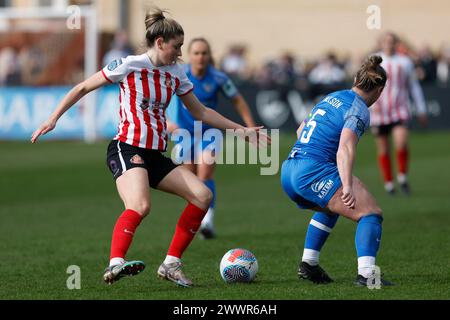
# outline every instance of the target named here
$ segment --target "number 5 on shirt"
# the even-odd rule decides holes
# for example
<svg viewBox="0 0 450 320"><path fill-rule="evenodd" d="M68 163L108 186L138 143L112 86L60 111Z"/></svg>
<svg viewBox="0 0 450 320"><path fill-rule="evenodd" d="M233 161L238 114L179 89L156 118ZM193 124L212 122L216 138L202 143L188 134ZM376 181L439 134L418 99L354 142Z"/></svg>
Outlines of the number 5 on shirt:
<svg viewBox="0 0 450 320"><path fill-rule="evenodd" d="M309 121L307 122L306 126L308 129L303 131L303 132L300 139L301 143L305 143L305 144L309 142L312 134L317 124L315 120L314 119L317 114L321 115L319 116L324 116L326 112L325 110L319 109L313 114L313 115Z"/></svg>

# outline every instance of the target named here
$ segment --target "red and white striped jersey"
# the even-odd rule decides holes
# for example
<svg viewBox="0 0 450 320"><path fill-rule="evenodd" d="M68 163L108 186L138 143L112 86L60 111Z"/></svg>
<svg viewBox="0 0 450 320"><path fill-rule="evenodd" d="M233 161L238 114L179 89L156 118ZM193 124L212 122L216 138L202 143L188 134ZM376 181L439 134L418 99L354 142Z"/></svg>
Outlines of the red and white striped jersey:
<svg viewBox="0 0 450 320"><path fill-rule="evenodd" d="M382 67L386 70L388 77L385 87L380 97L374 105L370 108L371 114L371 125L375 126L391 124L400 121L406 121L410 119L409 94L413 97L418 113L424 113L426 110L425 101L422 90L418 82L412 61L405 55L396 54L389 56L382 53L376 53L383 58Z"/></svg>
<svg viewBox="0 0 450 320"><path fill-rule="evenodd" d="M156 150L165 151L167 147L167 128L165 111L174 93L180 96L187 94L193 90L193 86L180 65L176 64L158 67L154 66L146 53L113 61L102 69L102 73L107 80L112 83L119 83L120 89L119 99L120 103L120 120L118 133L113 139L138 147Z"/></svg>

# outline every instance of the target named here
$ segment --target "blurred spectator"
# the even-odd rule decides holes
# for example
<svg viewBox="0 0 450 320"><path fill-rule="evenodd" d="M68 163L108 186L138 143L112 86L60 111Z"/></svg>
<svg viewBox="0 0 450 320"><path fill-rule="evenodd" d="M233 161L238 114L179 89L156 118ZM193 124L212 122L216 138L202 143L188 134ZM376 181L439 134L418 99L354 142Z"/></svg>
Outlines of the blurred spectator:
<svg viewBox="0 0 450 320"><path fill-rule="evenodd" d="M334 53L330 52L316 63L316 59L308 60L298 59L293 52L283 52L275 59L268 60L253 73L250 67L246 55L247 47L241 44L236 44L231 46L220 62L220 68L237 81L250 80L265 88L286 90L295 89L308 92L313 97L331 91L340 89L347 83L352 81L363 60L369 55L378 51L373 48L365 53L349 51L345 53L344 58L339 61ZM0 85L44 85L51 84L48 79L42 76L48 61L56 61L54 57L50 56L46 46L42 40L37 46L33 37L14 37L0 44ZM433 83L438 82L446 86L450 85L450 45L443 45L438 55L434 55L431 47L427 45L422 46L419 50L415 50L406 40L402 39L397 49L399 53L407 55L414 60L419 80L424 83ZM112 61L135 53L129 42L127 33L122 30L115 33L109 49L103 57L102 66L106 65ZM84 57L80 55L68 72L58 79L58 84L70 84L78 82L84 77ZM378 41L376 47L380 46Z"/></svg>
<svg viewBox="0 0 450 320"><path fill-rule="evenodd" d="M431 48L427 45L424 45L417 53L417 73L419 80L423 83L427 83L436 81L437 65L437 61L432 52Z"/></svg>
<svg viewBox="0 0 450 320"><path fill-rule="evenodd" d="M312 85L334 85L339 84L345 81L346 75L344 71L340 66L337 61L336 57L333 53L329 53L326 57L321 60L312 70L308 78Z"/></svg>
<svg viewBox="0 0 450 320"><path fill-rule="evenodd" d="M23 84L28 85L33 85L37 84L38 78L41 74L46 63L45 62L46 60L43 53L37 46L29 47L23 47L20 51L18 59L21 71L21 76Z"/></svg>
<svg viewBox="0 0 450 320"><path fill-rule="evenodd" d="M437 76L438 82L442 85L449 85L450 81L450 46L448 45L443 45L440 51L438 60L437 65Z"/></svg>
<svg viewBox="0 0 450 320"><path fill-rule="evenodd" d="M18 57L17 50L11 47L7 47L0 50L0 86L11 86L20 85L22 82L21 75L21 71Z"/></svg>
<svg viewBox="0 0 450 320"><path fill-rule="evenodd" d="M104 55L102 63L102 67L108 65L111 61L126 57L135 53L129 42L128 36L126 32L122 30L115 32L114 40L112 41L110 50Z"/></svg>
<svg viewBox="0 0 450 320"><path fill-rule="evenodd" d="M253 76L253 81L254 81L261 87L265 88L269 88L273 86L273 76L272 78L273 73L274 65L273 67L274 62L272 61L266 61L262 66L262 67L256 70Z"/></svg>
<svg viewBox="0 0 450 320"><path fill-rule="evenodd" d="M230 47L229 51L223 58L220 67L224 72L231 76L244 79L249 77L249 69L248 64L245 57L246 49L245 45L234 45Z"/></svg>
<svg viewBox="0 0 450 320"><path fill-rule="evenodd" d="M321 60L311 71L308 78L310 84L310 88L309 93L311 98L313 98L334 91L342 89L345 85L346 75L344 71L340 66L337 61L336 57L333 53L329 53L326 57Z"/></svg>
<svg viewBox="0 0 450 320"><path fill-rule="evenodd" d="M268 87L281 86L300 89L301 90L307 88L307 82L304 75L303 68L295 57L290 52L285 52L277 59L266 62L253 76L254 81L258 83L262 87Z"/></svg>
<svg viewBox="0 0 450 320"><path fill-rule="evenodd" d="M328 53L325 57L321 59L317 65L313 68L309 74L308 79L310 84L310 88L309 93L311 98L312 98L329 93L327 92L343 89L345 86L346 75L342 67L340 66L334 53Z"/></svg>
<svg viewBox="0 0 450 320"><path fill-rule="evenodd" d="M275 62L274 66L273 75L274 82L281 85L295 85L297 79L300 73L296 71L295 59L292 54L288 53L284 53L279 60Z"/></svg>
<svg viewBox="0 0 450 320"><path fill-rule="evenodd" d="M347 76L347 80L351 82L353 82L353 80L357 72L361 66L366 57L365 55L355 53L350 55L345 59L344 70Z"/></svg>

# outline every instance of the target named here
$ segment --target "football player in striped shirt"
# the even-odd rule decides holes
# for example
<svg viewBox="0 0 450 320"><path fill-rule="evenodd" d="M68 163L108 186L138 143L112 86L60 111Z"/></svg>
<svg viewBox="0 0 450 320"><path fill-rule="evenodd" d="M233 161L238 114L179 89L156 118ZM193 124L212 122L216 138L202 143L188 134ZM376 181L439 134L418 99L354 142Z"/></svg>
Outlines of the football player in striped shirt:
<svg viewBox="0 0 450 320"><path fill-rule="evenodd" d="M385 89L380 97L371 110L371 121L372 131L376 137L376 141L379 167L383 175L385 191L390 194L394 194L395 190L393 181L390 156L390 148L389 137L392 132L396 153L398 171L397 180L403 192L409 195L410 191L407 177L409 152L408 149L408 128L407 124L411 117L409 106L409 95L413 97L417 111L418 119L421 125L425 125L427 121L425 99L421 88L416 76L414 65L410 58L404 55L396 53L398 39L396 35L392 33L386 33L383 37L381 44L382 48L382 52L378 53L383 59L382 65L388 75L388 80Z"/></svg>
<svg viewBox="0 0 450 320"><path fill-rule="evenodd" d="M227 75L214 68L212 61L211 51L209 43L205 38L195 38L189 42L188 51L190 63L184 66L187 76L194 86L194 94L197 96L201 103L210 108L216 110L220 93L229 98L247 127L255 127L255 122L251 114L250 108L231 80ZM202 222L200 229L200 234L206 239L211 239L215 237L214 218L215 209L216 191L214 176L215 164L214 160L216 156L215 152L221 148L221 141L208 141L201 139L199 142L192 139L191 142L190 150L183 150L181 142L175 145L177 152L177 162L182 163L202 180L213 193L213 199L206 215ZM194 137L194 119L189 111L178 97L174 97L171 101L169 108L173 115L169 123L170 131L180 128L188 130L192 137ZM202 125L202 136L210 127L206 125ZM201 159L197 163L195 159Z"/></svg>
<svg viewBox="0 0 450 320"><path fill-rule="evenodd" d="M110 255L110 262L103 275L104 281L110 284L125 276L136 275L146 267L142 261L126 261L125 257L137 228L143 219L150 211L150 187L180 196L188 202L178 221L167 255L157 271L159 277L172 281L181 286L190 287L193 282L183 273L181 258L197 232L212 200L212 192L200 179L185 167L175 165L171 159L162 154L167 148L167 128L165 111L173 95L177 95L195 118L219 129L242 129L243 135L252 136L251 143L265 142L270 143L270 138L258 132L259 128L244 127L224 117L212 109L202 105L193 93L193 86L181 66L177 64L184 39L184 31L180 24L171 18L166 18L162 10L155 8L147 13L145 21L148 50L145 54L127 57L112 62L100 71L76 86L65 96L51 116L33 134L30 140L34 143L42 135L54 129L59 118L72 106L89 92L109 83L119 83L120 122L117 134L108 146L107 157L107 164L115 180L119 195L123 201L125 209L118 219L113 231Z"/></svg>

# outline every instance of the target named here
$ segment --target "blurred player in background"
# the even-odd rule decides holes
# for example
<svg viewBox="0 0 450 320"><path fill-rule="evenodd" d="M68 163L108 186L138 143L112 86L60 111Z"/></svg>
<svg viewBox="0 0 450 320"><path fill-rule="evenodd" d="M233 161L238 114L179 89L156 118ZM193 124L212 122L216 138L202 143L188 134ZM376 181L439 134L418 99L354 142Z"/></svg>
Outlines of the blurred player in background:
<svg viewBox="0 0 450 320"><path fill-rule="evenodd" d="M192 281L187 278L182 270L181 256L195 236L212 200L212 193L198 177L184 167L175 165L172 160L162 154L167 148L167 128L165 110L174 94L178 95L195 118L220 129L242 129L245 134L255 137L259 128L246 128L225 118L210 108L203 106L192 92L193 86L181 66L177 64L184 38L184 30L175 20L164 17L164 11L155 8L145 16L146 40L149 49L145 54L112 61L102 70L76 86L67 94L50 118L33 133L31 141L34 143L38 137L54 129L57 121L68 109L89 92L109 83L118 83L120 87L120 117L119 132L109 144L107 154L107 163L116 181L117 190L126 208L118 219L113 231L109 267L106 268L103 279L110 284L124 276L136 275L146 267L142 261L126 261L125 256L131 244L135 232L144 217L149 213L151 204L149 195L150 187L180 196L188 202L176 226L175 232L166 257L157 272L159 277L172 281L181 286L188 287L192 285Z"/></svg>
<svg viewBox="0 0 450 320"><path fill-rule="evenodd" d="M334 92L327 96L313 108L308 118L300 126L297 131L298 139L288 158L282 165L281 180L284 191L301 209L309 209L316 211L310 222L306 236L304 250L298 273L299 277L318 283L328 283L333 281L319 265L320 251L340 215L357 222L355 242L358 259L358 273L356 284L365 286L375 269L375 261L381 240L382 226L382 212L375 200L361 181L352 175L357 143L370 124L370 116L368 108L377 100L384 88L387 78L386 72L380 65L382 59L378 56L371 56L361 67L357 73L352 89ZM381 279L381 285L390 285L391 283Z"/></svg>
<svg viewBox="0 0 450 320"><path fill-rule="evenodd" d="M427 122L425 99L422 90L418 81L413 63L407 56L396 53L396 48L398 43L398 39L396 35L392 33L388 33L383 36L381 43L382 52L378 53L383 59L382 67L386 70L389 79L382 94L371 110L371 121L372 131L375 136L378 156L378 163L384 179L384 186L387 193L394 194L395 190L391 166L390 153L390 144L389 140L391 132L392 134L396 152L398 173L397 180L403 192L409 195L410 191L407 174L409 153L408 146L408 128L407 124L410 118L409 101L409 95L411 95L415 103L420 124L424 126Z"/></svg>
<svg viewBox="0 0 450 320"><path fill-rule="evenodd" d="M215 110L217 109L219 93L221 93L231 100L234 106L244 122L249 127L254 127L255 125L250 109L242 96L227 75L213 67L211 49L208 41L203 38L195 38L189 43L188 50L190 64L185 64L185 71L189 79L194 84L194 93L198 98L202 104ZM221 141L195 141L191 138L191 146L190 150L182 150L180 141L176 145L178 156L177 162L182 163L205 183L213 193L213 198L207 213L201 224L200 231L202 236L206 239L210 239L215 237L214 219L216 195L216 189L214 177L214 173L216 165L214 159L216 156L215 151L220 150L221 146ZM175 97L171 102L169 108L174 108L175 117L169 123L169 133L178 128L187 129L194 137L194 118L179 98ZM202 125L202 138L205 131L211 128L210 126ZM200 159L197 164L195 159ZM194 157L197 153L198 157Z"/></svg>

